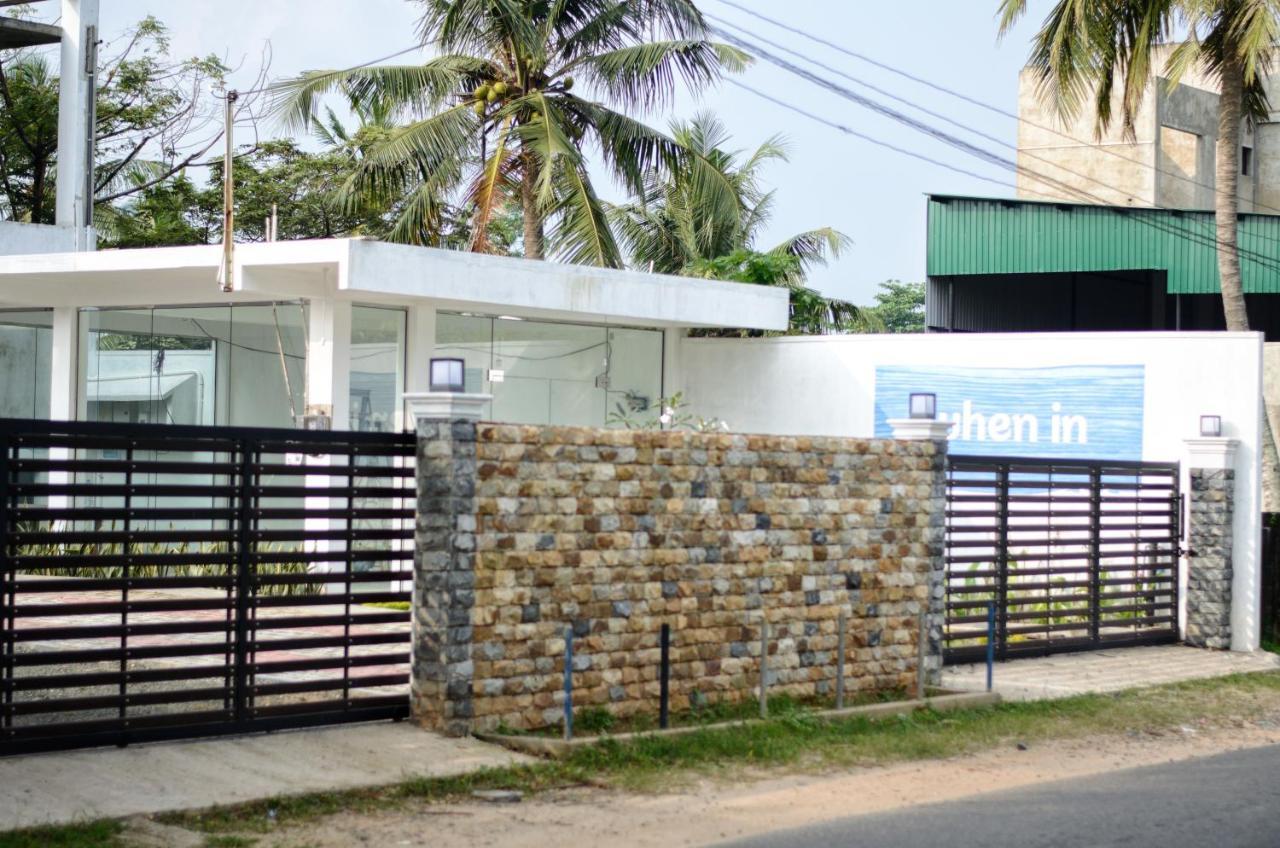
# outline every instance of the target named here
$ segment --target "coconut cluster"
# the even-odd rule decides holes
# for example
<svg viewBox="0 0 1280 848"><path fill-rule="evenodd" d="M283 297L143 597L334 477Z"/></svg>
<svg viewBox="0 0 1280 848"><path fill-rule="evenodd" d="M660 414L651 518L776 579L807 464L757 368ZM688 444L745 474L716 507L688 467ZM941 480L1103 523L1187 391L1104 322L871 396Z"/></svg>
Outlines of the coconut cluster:
<svg viewBox="0 0 1280 848"><path fill-rule="evenodd" d="M481 83L473 92L474 110L477 116L482 117L486 114L489 105L494 104L510 95L518 94L515 88L503 80ZM561 88L566 92L570 91L574 85L573 77L566 77L561 84Z"/></svg>

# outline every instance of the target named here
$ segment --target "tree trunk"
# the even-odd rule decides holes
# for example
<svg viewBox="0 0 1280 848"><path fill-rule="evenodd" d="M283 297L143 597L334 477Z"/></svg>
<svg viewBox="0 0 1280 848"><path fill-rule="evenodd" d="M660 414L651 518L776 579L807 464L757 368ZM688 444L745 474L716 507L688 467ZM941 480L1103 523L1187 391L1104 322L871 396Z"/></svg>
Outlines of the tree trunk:
<svg viewBox="0 0 1280 848"><path fill-rule="evenodd" d="M1240 163L1240 128L1243 104L1243 71L1238 62L1230 59L1223 65L1219 109L1219 128L1216 152L1215 212L1218 266L1226 327L1228 331L1247 332L1250 328L1243 288L1238 243L1238 182ZM1280 511L1280 454L1277 450L1274 427L1270 419L1264 398L1262 422L1262 469L1263 512Z"/></svg>
<svg viewBox="0 0 1280 848"><path fill-rule="evenodd" d="M526 155L522 164L521 187L521 198L523 222L523 246L525 258L540 260L544 258L544 221L537 195L536 177L536 163Z"/></svg>
<svg viewBox="0 0 1280 848"><path fill-rule="evenodd" d="M37 224L43 223L44 208L47 183L47 162L41 157L37 156L33 161L33 178L31 196L31 205L29 210L30 218L30 223Z"/></svg>
<svg viewBox="0 0 1280 848"><path fill-rule="evenodd" d="M1219 114L1219 129L1216 153L1216 221L1217 257L1226 326L1229 331L1249 331L1249 323L1243 294L1238 246L1238 179L1240 148L1240 128L1243 98L1242 72L1238 64L1230 63L1223 66Z"/></svg>

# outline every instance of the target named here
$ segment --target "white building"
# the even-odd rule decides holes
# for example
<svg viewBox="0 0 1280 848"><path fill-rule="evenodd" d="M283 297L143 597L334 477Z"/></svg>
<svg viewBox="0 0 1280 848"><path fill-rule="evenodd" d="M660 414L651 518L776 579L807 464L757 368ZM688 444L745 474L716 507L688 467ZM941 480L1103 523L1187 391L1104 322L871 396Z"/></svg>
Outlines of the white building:
<svg viewBox="0 0 1280 848"><path fill-rule="evenodd" d="M736 327L778 331L788 324L788 294L782 289L504 258L351 239L241 245L236 252L233 292L223 294L217 281L222 249L216 246L0 257L0 416L288 427L305 413L331 416L335 429L390 429L404 426L402 394L426 390L431 357L464 358L468 389L495 396L486 417L500 421L603 426L619 407L640 415L670 388L664 381L664 362L684 327Z"/></svg>

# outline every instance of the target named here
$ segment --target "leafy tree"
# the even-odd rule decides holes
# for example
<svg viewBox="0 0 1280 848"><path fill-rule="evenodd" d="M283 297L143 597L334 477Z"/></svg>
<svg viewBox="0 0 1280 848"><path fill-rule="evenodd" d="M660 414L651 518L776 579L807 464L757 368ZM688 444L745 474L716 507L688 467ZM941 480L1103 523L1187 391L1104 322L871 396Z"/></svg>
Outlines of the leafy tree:
<svg viewBox="0 0 1280 848"><path fill-rule="evenodd" d="M886 330L891 333L920 333L925 331L925 288L923 283L903 283L897 280L890 280L880 284L880 290L875 296L876 305L870 309L883 323Z"/></svg>
<svg viewBox="0 0 1280 848"><path fill-rule="evenodd" d="M687 276L784 287L790 292L790 314L788 335L812 335L853 332L883 332L883 325L871 310L866 310L846 301L828 298L798 282L803 278L801 257L783 252L761 253L740 248L727 255L711 259L698 259L682 271ZM701 335L750 336L761 333L745 330L701 331Z"/></svg>
<svg viewBox="0 0 1280 848"><path fill-rule="evenodd" d="M646 177L653 172L689 171L724 214L732 214L736 198L707 160L630 116L670 104L680 80L697 90L715 81L723 70L743 67L744 54L706 39L707 25L692 0L425 0L421 29L423 40L442 54L419 65L312 72L282 84L280 109L295 127L313 122L321 94L337 90L361 103L380 102L411 120L368 151L347 193L384 201L408 195L390 238L409 242L416 227L455 186L464 188L473 250L490 251L493 216L510 203L521 208L523 253L531 259L554 255L575 263L621 266L624 258L608 224L606 210L591 179L584 149L593 146L613 176L635 195L643 191Z"/></svg>
<svg viewBox="0 0 1280 848"><path fill-rule="evenodd" d="M0 58L0 95L4 108L0 110L0 180L3 186L3 213L8 219L36 223L51 223L53 218L53 177L58 143L57 120L58 79L50 72L47 62L40 56L26 55L7 62Z"/></svg>
<svg viewBox="0 0 1280 848"><path fill-rule="evenodd" d="M103 248L136 248L206 244L212 241L221 224L221 191L200 190L184 173L158 184L148 186L122 204L101 206L98 212L99 246Z"/></svg>
<svg viewBox="0 0 1280 848"><path fill-rule="evenodd" d="M182 174L189 167L200 162L222 136L222 109L207 91L222 84L229 69L214 57L171 60L167 29L155 17L147 17L119 38L101 45L97 97L95 199L99 206L135 196ZM41 223L53 223L57 143L58 79L41 53L25 50L0 55L0 213L9 219ZM239 106L241 116L252 115L253 98L245 98Z"/></svg>
<svg viewBox="0 0 1280 848"><path fill-rule="evenodd" d="M1040 78L1042 97L1065 118L1075 117L1089 99L1099 132L1114 121L1113 100L1118 98L1122 127L1132 139L1134 119L1143 101L1162 47L1184 32L1187 38L1170 53L1162 74L1174 85L1195 67L1219 84L1215 190L1217 259L1226 326L1231 331L1249 331L1249 321L1242 287L1238 242L1238 176L1240 169L1240 121L1270 120L1265 79L1280 46L1280 4L1275 0L1056 0L1033 42L1031 65ZM1272 428L1268 420L1264 449L1264 485L1271 505L1280 504L1280 461ZM1007 33L1026 11L1027 0L999 0L1000 34Z"/></svg>
<svg viewBox="0 0 1280 848"><path fill-rule="evenodd" d="M612 209L611 218L635 266L663 273L678 273L695 263L729 255L739 251L755 252L758 236L771 219L775 196L762 187L761 170L772 161L787 161L786 144L776 135L746 155L725 149L730 139L722 123L711 113L701 113L690 122L675 122L671 128L673 139L719 172L715 182L702 179L700 174L680 169L648 175L635 201ZM828 256L837 256L848 246L847 236L827 226L795 235L767 252L795 257L796 263L784 263L788 282L801 281L812 266L825 264ZM728 185L736 202L726 206L707 194L708 189Z"/></svg>

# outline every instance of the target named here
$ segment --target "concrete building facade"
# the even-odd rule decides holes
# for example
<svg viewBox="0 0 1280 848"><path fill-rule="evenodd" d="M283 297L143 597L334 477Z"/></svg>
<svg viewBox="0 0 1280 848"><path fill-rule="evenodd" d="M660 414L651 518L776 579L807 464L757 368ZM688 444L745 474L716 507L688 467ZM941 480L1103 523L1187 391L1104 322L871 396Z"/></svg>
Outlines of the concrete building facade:
<svg viewBox="0 0 1280 848"><path fill-rule="evenodd" d="M1191 72L1177 85L1171 87L1167 78L1158 75L1150 82L1129 136L1119 119L1120 97L1113 98L1113 114L1118 117L1107 131L1097 134L1092 110L1087 104L1074 120L1063 122L1052 107L1042 102L1039 78L1034 69L1024 69L1019 77L1017 154L1019 199L1179 209L1213 209L1218 118L1217 84L1203 73ZM1279 122L1242 123L1239 196L1241 212L1280 212L1280 126ZM1166 50L1156 61L1155 67L1164 68Z"/></svg>

